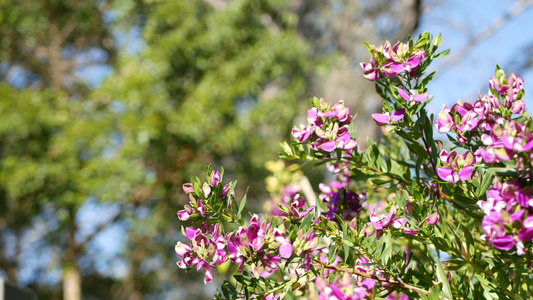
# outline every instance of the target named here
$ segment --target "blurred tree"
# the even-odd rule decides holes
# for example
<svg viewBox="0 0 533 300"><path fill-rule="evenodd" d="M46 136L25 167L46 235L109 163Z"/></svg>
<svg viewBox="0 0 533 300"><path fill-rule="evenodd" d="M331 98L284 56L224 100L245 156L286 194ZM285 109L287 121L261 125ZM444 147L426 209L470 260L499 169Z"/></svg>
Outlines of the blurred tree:
<svg viewBox="0 0 533 300"><path fill-rule="evenodd" d="M175 264L175 256L168 248L180 234L176 224L175 209L177 201L185 201L181 186L190 174L200 174L207 163L224 166L230 177L244 179L244 187L253 186L253 196L259 197L265 192L259 185L264 179L263 165L267 160L275 158L278 150L278 141L288 135L300 100L305 98L307 80L313 69L313 59L309 46L296 33L297 18L289 9L287 1L238 0L225 3L198 1L159 1L144 7L143 51L138 54L121 56L118 68L93 95L110 99L118 107L117 132L121 137L118 155L137 162L156 177L154 184L146 184L143 192L130 203L142 211L149 210L149 218L140 219L134 214L130 223L129 239L126 257L130 257L128 273L124 286L124 297L131 299L141 298L145 276L158 276L154 282L161 288L165 286L184 290L176 284L178 272L162 272L160 265L142 267L147 257L157 257L164 265ZM189 293L203 294L203 288L189 289Z"/></svg>
<svg viewBox="0 0 533 300"><path fill-rule="evenodd" d="M43 286L39 289L55 298L62 294L44 290L51 279L46 276L27 276L23 279L19 277L22 272L41 268L60 272L64 299L80 299L80 275L77 260L94 235L80 238L76 218L78 208L92 195L98 195L97 175L110 176L101 152L110 144L108 117L104 117L106 107L96 102L79 101L88 94L90 87L79 77L84 68L109 62L115 51L113 38L103 20L105 2L100 6L88 1L0 1L0 33L2 37L0 44L0 75L4 82L0 86L0 114L3 120L0 132L0 266L7 274L10 281ZM37 244L29 242L35 234L41 239Z"/></svg>
<svg viewBox="0 0 533 300"><path fill-rule="evenodd" d="M104 1L56 1L0 0L0 77L0 115L3 121L0 125L0 268L11 281L32 286L42 298L91 299L187 298L204 297L204 286L195 274L179 279L172 246L179 234L175 213L182 196L181 186L190 174L200 174L206 164L223 165L230 178L238 178L242 187L251 186L251 199L266 197L261 183L265 175L264 162L277 156L278 140L288 137L300 101L314 94L335 98L348 95L354 99L358 92L351 83L353 68L351 61L359 52L360 40L373 34L373 27L393 35L402 35L410 29L387 31L375 18L390 11L390 1L332 1L328 2L272 0ZM118 241L120 257L106 257L99 252L94 242L103 231L118 227L124 234L125 245ZM101 86L94 88L112 65L114 70ZM331 64L333 68L322 67L320 77L314 77L315 67ZM94 224L83 223L84 216L93 214ZM316 58L337 53L336 60ZM142 32L141 36L128 41L132 32ZM178 283L189 279L195 280L186 287ZM403 1L392 8L410 6ZM415 9L410 25L418 16ZM93 210L83 212L85 206Z"/></svg>

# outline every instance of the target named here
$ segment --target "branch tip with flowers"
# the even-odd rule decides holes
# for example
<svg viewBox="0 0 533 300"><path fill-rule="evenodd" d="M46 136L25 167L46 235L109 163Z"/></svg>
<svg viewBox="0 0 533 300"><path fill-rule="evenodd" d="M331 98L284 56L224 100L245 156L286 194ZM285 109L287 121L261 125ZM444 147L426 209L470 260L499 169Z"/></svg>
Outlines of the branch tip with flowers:
<svg viewBox="0 0 533 300"><path fill-rule="evenodd" d="M231 265L224 276L234 275L222 283L215 299L402 299L418 298L425 299L483 298L490 299L533 299L532 253L533 239L533 123L525 108L523 79L514 74L508 76L498 67L489 82L488 92L471 103L460 100L450 108L446 104L434 120L425 109L433 97L426 87L437 72L426 72L432 61L446 55L449 51L437 52L442 37L423 33L415 40L408 38L405 43L386 43L380 46L366 45L371 58L361 65L365 78L375 83L377 93L383 100L382 112L371 115L377 126L383 127L383 135L378 144L370 140L364 150L354 137L353 116L342 100L331 106L323 99L313 98L307 114L307 123L294 127L291 142L282 142L282 158L298 162L287 166L282 161L266 165L273 173L267 180L267 190L272 194L263 213L244 217L246 197L237 202L235 194L236 181L223 185L223 170L207 168L205 180L194 178L182 187L190 202L177 214L184 225L181 238L175 247L179 268L203 270L205 283L216 280L215 272L223 263ZM310 188L299 166L308 162L332 172L331 180ZM433 128L440 134L446 134L446 141L437 140Z"/></svg>

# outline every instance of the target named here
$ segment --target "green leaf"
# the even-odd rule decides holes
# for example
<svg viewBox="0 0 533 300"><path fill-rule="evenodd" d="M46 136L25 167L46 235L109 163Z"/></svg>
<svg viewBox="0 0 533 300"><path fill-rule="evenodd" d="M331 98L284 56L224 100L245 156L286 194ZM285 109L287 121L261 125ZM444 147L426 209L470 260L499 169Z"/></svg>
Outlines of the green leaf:
<svg viewBox="0 0 533 300"><path fill-rule="evenodd" d="M344 262L347 262L348 260L349 255L350 251L350 246L347 246L349 245L345 243L343 246L344 254Z"/></svg>
<svg viewBox="0 0 533 300"><path fill-rule="evenodd" d="M242 212L246 204L247 199L247 195L248 189L247 190L239 205L238 211L237 213L237 217L240 218L241 218L242 214Z"/></svg>
<svg viewBox="0 0 533 300"><path fill-rule="evenodd" d="M439 281L443 284L443 295L449 299L453 299L450 286L445 272L439 259L437 255L436 257L437 277Z"/></svg>
<svg viewBox="0 0 533 300"><path fill-rule="evenodd" d="M439 300L440 291L441 291L440 285L436 285L438 286L434 286L431 290L431 292L428 298L430 300Z"/></svg>
<svg viewBox="0 0 533 300"><path fill-rule="evenodd" d="M210 163L206 168L206 177L208 182L210 183L210 175L212 171L212 167Z"/></svg>
<svg viewBox="0 0 533 300"><path fill-rule="evenodd" d="M484 172L482 169L479 173L481 178L481 183L478 188L477 187L476 194L477 198L479 198L484 194L485 194L493 182L494 175L494 171L488 170Z"/></svg>
<svg viewBox="0 0 533 300"><path fill-rule="evenodd" d="M311 213L309 213L303 220L301 223L299 228L305 230L303 231L307 231L309 228L312 220L313 214ZM315 208L316 210L316 207Z"/></svg>
<svg viewBox="0 0 533 300"><path fill-rule="evenodd" d="M499 299L498 295L495 293L494 292L494 288L493 284L478 274L475 274L475 276L479 281L484 290L483 297L484 295L485 299Z"/></svg>
<svg viewBox="0 0 533 300"><path fill-rule="evenodd" d="M373 49L369 44L365 43L363 43L363 44L367 50L370 55L374 54L373 53Z"/></svg>
<svg viewBox="0 0 533 300"><path fill-rule="evenodd" d="M450 52L450 49L446 49L448 50L445 50L438 54L433 57L434 59L443 57L447 56Z"/></svg>
<svg viewBox="0 0 533 300"><path fill-rule="evenodd" d="M286 141L282 141L281 143L280 141L280 145L283 151L287 156L291 157L295 156L295 154L292 148Z"/></svg>

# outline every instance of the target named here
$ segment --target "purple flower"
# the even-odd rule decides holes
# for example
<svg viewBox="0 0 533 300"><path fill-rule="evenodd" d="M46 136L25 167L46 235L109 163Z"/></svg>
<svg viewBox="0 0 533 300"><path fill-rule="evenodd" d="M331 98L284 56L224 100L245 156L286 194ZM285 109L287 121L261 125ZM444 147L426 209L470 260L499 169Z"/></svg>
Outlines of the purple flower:
<svg viewBox="0 0 533 300"><path fill-rule="evenodd" d="M312 131L311 125L306 126L302 125L301 124L299 129L297 128L292 129L292 136L297 140L300 142L304 142L311 136L313 129Z"/></svg>
<svg viewBox="0 0 533 300"><path fill-rule="evenodd" d="M360 67L365 71L363 76L368 80L373 81L377 80L379 77L379 69L376 68L378 65L377 61L373 58L372 57L369 63L365 63L361 62Z"/></svg>
<svg viewBox="0 0 533 300"><path fill-rule="evenodd" d="M401 88L397 88L397 90L399 94L405 101L410 102L418 102L425 101L429 96L429 94L428 93L418 94L419 93L415 90L411 90L409 93L404 90Z"/></svg>
<svg viewBox="0 0 533 300"><path fill-rule="evenodd" d="M184 210L181 210L177 212L178 217L181 221L185 221L189 220L192 213L192 210L190 206L189 205L185 205L184 208Z"/></svg>
<svg viewBox="0 0 533 300"><path fill-rule="evenodd" d="M227 184L222 188L220 195L219 194L219 198L225 198L227 195L229 191L230 186L231 185ZM228 202L229 204L229 201Z"/></svg>
<svg viewBox="0 0 533 300"><path fill-rule="evenodd" d="M406 294L399 292L395 291L385 298L385 300L409 300L409 298Z"/></svg>
<svg viewBox="0 0 533 300"><path fill-rule="evenodd" d="M298 219L304 218L308 213L314 209L314 205L302 211L302 209L305 205L306 201L305 200L301 195L297 194L294 198L294 200L289 208L289 210L290 214Z"/></svg>
<svg viewBox="0 0 533 300"><path fill-rule="evenodd" d="M396 209L393 207L388 215L384 215L378 216L374 213L371 214L370 218L370 222L367 223L367 227L363 231L366 236L369 236L376 232L376 237L379 241L381 234L381 230L389 226L391 223L393 219L396 214Z"/></svg>
<svg viewBox="0 0 533 300"><path fill-rule="evenodd" d="M205 274L204 283L212 282L213 278L213 268L217 265L222 264L226 259L226 250L225 252L226 243L224 238L221 234L221 229L218 224L208 226L204 224L201 229L197 229L189 227L182 229L185 236L191 241L191 246L178 241L175 247L175 252L183 259L177 262L178 267L185 269L195 266L198 272L202 268Z"/></svg>
<svg viewBox="0 0 533 300"><path fill-rule="evenodd" d="M380 114L376 113L372 114L372 117L377 124L381 126L390 124L391 122L395 122L399 121L403 119L405 115L405 109L398 109L391 114L390 112L386 112L382 114Z"/></svg>
<svg viewBox="0 0 533 300"><path fill-rule="evenodd" d="M357 142L351 138L347 127L343 127L339 128L337 122L330 131L329 127L325 132L319 127L316 128L316 134L320 137L317 141L318 145L323 151L330 152L334 151L336 149L351 150L357 147Z"/></svg>
<svg viewBox="0 0 533 300"><path fill-rule="evenodd" d="M476 162L475 161L474 155L470 150L463 154L459 154L455 151L453 151L448 154L446 150L442 150L440 157L441 162L448 166L437 168L437 175L443 180L449 182L456 183L459 181L465 181L471 178L473 171L472 165Z"/></svg>

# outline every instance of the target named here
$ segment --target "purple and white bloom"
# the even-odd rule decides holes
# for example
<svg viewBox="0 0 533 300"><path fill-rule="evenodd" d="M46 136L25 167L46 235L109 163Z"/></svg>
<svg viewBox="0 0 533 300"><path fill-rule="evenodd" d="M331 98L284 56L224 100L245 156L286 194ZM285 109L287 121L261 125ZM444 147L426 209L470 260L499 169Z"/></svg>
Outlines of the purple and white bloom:
<svg viewBox="0 0 533 300"><path fill-rule="evenodd" d="M178 218L182 221L186 221L190 219L192 212L193 214L192 209L189 205L185 205L183 210L181 210L177 212Z"/></svg>
<svg viewBox="0 0 533 300"><path fill-rule="evenodd" d="M304 197L299 194L297 194L294 198L294 199L289 208L290 215L295 217L298 219L304 218L307 214L313 210L315 206L312 206L302 211L303 207L304 207L306 202Z"/></svg>
<svg viewBox="0 0 533 300"><path fill-rule="evenodd" d="M198 229L190 227L182 228L183 233L191 242L191 246L178 241L175 247L176 253L183 259L177 262L178 267L185 269L195 266L198 272L202 268L205 274L204 283L212 282L213 278L213 268L217 265L222 264L226 259L226 241L221 233L221 229L219 224L208 226L204 224L201 229Z"/></svg>
<svg viewBox="0 0 533 300"><path fill-rule="evenodd" d="M227 195L229 191L230 185L228 184L226 184L222 189L220 193L219 198L225 198Z"/></svg>
<svg viewBox="0 0 533 300"><path fill-rule="evenodd" d="M195 199L193 195L188 193L189 197L189 204L184 205L184 209L177 212L178 218L182 221L186 221L190 219L191 217L200 215L205 216L206 209L203 201L199 199L199 200Z"/></svg>
<svg viewBox="0 0 533 300"><path fill-rule="evenodd" d="M373 81L377 80L379 77L379 69L375 67L379 66L378 65L377 61L373 58L372 57L369 63L365 63L361 62L360 64L361 68L365 71L363 76L368 80Z"/></svg>

